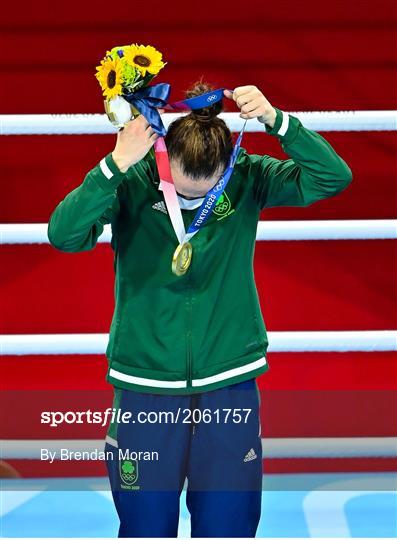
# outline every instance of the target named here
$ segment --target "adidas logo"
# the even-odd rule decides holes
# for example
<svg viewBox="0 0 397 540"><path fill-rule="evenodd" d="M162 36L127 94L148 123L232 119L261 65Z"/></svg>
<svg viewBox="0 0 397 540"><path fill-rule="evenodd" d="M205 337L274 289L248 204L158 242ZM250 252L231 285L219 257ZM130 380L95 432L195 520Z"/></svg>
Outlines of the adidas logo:
<svg viewBox="0 0 397 540"><path fill-rule="evenodd" d="M161 211L164 213L168 214L164 201L160 201L160 202L153 204L152 207L153 209Z"/></svg>
<svg viewBox="0 0 397 540"><path fill-rule="evenodd" d="M257 458L257 456L253 448L251 448L244 458L244 462L248 462L253 460Z"/></svg>

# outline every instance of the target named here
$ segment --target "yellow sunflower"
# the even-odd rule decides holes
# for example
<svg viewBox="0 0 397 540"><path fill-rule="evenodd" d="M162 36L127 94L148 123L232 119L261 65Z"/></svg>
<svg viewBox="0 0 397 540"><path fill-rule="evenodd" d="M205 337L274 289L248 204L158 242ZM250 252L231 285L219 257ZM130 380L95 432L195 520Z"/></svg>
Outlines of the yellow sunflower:
<svg viewBox="0 0 397 540"><path fill-rule="evenodd" d="M120 59L111 57L109 51L107 51L107 56L101 61L101 65L96 67L97 72L95 75L98 80L103 91L103 95L108 99L118 95L121 95L123 78L122 73L122 63Z"/></svg>
<svg viewBox="0 0 397 540"><path fill-rule="evenodd" d="M162 61L162 54L153 47L151 46L133 44L124 50L124 58L128 64L138 69L145 78L147 72L155 76L165 65Z"/></svg>

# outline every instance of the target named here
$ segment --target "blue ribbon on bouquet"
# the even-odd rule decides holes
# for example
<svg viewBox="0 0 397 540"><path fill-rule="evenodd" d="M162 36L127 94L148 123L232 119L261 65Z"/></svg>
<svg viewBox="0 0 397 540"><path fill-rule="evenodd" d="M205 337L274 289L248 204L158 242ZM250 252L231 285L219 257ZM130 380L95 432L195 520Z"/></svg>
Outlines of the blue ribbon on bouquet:
<svg viewBox="0 0 397 540"><path fill-rule="evenodd" d="M134 107L142 114L143 114L155 132L160 136L164 137L166 134L166 130L163 124L160 114L157 109L161 108L166 110L179 111L193 110L208 107L221 100L224 96L223 92L225 88L221 88L195 97L168 104L168 100L171 89L170 83L160 83L155 85L142 88L128 94L123 94L123 98Z"/></svg>

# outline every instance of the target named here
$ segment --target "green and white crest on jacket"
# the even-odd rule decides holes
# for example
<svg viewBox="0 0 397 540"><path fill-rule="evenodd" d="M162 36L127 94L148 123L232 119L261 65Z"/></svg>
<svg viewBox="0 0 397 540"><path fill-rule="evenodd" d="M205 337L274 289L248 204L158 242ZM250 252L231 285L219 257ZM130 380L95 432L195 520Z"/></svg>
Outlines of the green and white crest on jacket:
<svg viewBox="0 0 397 540"><path fill-rule="evenodd" d="M227 191L224 191L221 196L220 196L214 209L213 208L213 213L218 216L218 220L224 217L235 211L231 207L231 202L226 192Z"/></svg>

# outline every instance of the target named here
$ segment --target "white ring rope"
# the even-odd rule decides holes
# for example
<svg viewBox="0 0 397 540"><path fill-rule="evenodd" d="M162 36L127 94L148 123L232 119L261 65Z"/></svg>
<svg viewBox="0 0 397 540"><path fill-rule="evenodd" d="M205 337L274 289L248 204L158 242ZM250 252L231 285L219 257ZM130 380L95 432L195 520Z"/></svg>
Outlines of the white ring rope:
<svg viewBox="0 0 397 540"><path fill-rule="evenodd" d="M376 330L374 331L271 331L267 332L269 343L268 352L354 352L397 351L397 330ZM93 333L79 334L16 334L0 335L0 344L1 356L12 355L50 355L105 354L109 333Z"/></svg>
<svg viewBox="0 0 397 540"><path fill-rule="evenodd" d="M5 135L35 135L64 134L107 134L116 133L117 129L110 122L105 114L88 113L84 114L55 114L20 114L0 115L0 134ZM333 111L289 112L300 119L304 126L316 131L397 131L397 110L367 110L352 111ZM231 130L237 132L242 128L244 121L239 115L241 113L222 113L218 116L223 119ZM246 124L245 132L261 132L265 130L264 124L254 118ZM166 129L173 120L187 113L166 113L162 115Z"/></svg>
<svg viewBox="0 0 397 540"><path fill-rule="evenodd" d="M368 437L312 438L262 438L263 458L368 458L392 458L397 457L397 437ZM104 451L106 441L93 439L83 440L0 440L1 458L6 460L11 459L41 459L41 449L56 452L55 459L61 459L61 449L66 449L71 459L77 459L71 452L82 452L95 453ZM96 459L93 454L87 458Z"/></svg>
<svg viewBox="0 0 397 540"><path fill-rule="evenodd" d="M264 240L268 241L277 240L356 240L397 239L397 220L389 219L371 220L335 220L259 221L256 240ZM47 223L40 223L28 224L0 224L0 234L1 244L48 244ZM98 243L109 243L112 235L110 224L106 224L103 232L98 239Z"/></svg>
<svg viewBox="0 0 397 540"><path fill-rule="evenodd" d="M397 239L397 220L389 219L374 219L372 220L329 220L267 221L261 221L258 223L257 236L257 240L353 240L390 239Z"/></svg>

